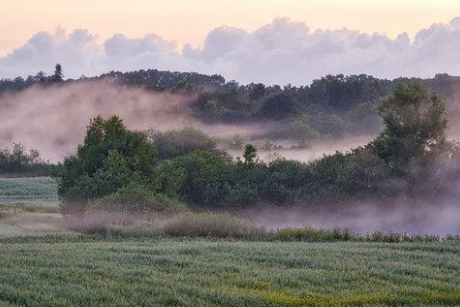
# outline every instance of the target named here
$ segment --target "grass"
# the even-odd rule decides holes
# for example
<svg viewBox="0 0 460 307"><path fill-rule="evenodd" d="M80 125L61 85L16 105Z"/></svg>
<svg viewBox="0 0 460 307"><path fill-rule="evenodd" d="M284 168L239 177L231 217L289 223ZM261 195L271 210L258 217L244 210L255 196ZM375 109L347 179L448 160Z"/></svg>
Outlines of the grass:
<svg viewBox="0 0 460 307"><path fill-rule="evenodd" d="M186 306L420 306L460 306L460 242L427 243L404 243L398 244L342 242L333 243L267 242L240 242L200 240L88 241L58 239L54 241L36 239L19 243L0 242L0 306Z"/></svg>
<svg viewBox="0 0 460 307"><path fill-rule="evenodd" d="M438 242L436 237L423 237L417 238L395 233L386 234L376 233L358 237L346 230L325 230L309 228L287 229L271 232L252 227L232 216L210 213L181 215L162 224L145 223L128 227L114 226L108 229L107 237L83 235L67 230L58 211L55 183L49 178L0 178L0 223L0 307L120 306L214 306L278 306L460 306L460 241L458 237Z"/></svg>
<svg viewBox="0 0 460 307"><path fill-rule="evenodd" d="M30 178L0 178L0 204L5 205L18 205L16 204L26 205L31 207L35 206L40 207L57 207L59 203L57 193L57 184L51 177L32 177Z"/></svg>

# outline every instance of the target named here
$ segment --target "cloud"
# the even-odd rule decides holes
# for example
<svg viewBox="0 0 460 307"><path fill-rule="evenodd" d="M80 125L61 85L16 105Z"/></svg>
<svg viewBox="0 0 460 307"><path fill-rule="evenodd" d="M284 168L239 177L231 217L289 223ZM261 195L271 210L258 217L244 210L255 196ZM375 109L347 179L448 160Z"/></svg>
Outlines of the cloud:
<svg viewBox="0 0 460 307"><path fill-rule="evenodd" d="M0 67L1 77L34 74L40 70L49 71L58 62L62 64L67 77L78 77L83 74L90 76L100 74L112 70L126 71L153 68L165 70L192 71L213 74L218 73L229 79L233 79L242 83L261 82L272 84L309 84L313 79L329 74L357 74L364 73L385 78L394 78L402 76L430 77L438 73L460 74L460 62L457 57L460 46L460 16L445 24L435 24L418 32L412 42L407 33L403 33L393 40L384 34L370 34L345 29L312 31L305 23L292 21L287 18L280 18L253 32L231 27L220 27L210 32L201 47L195 48L187 44L180 50L176 43L152 34L139 38L131 39L119 33L99 44L96 36L91 34L86 30L76 30L68 34L60 27L53 33L41 32L36 34L25 44L0 59Z"/></svg>

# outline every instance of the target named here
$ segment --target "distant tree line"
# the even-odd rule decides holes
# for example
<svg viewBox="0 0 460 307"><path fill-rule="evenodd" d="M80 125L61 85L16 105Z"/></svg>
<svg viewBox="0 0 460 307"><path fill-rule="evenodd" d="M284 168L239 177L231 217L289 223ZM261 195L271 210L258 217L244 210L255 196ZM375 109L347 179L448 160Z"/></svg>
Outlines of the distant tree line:
<svg viewBox="0 0 460 307"><path fill-rule="evenodd" d="M259 137L275 139L291 139L305 141L326 136L337 137L348 135L377 135L384 125L378 114L381 99L389 95L394 87L407 82L418 82L426 88L429 94L436 92L446 103L448 109L453 111L456 107L457 112L449 112L450 118L459 118L457 97L460 86L460 78L442 74L437 75L432 79L413 79L401 78L393 80L380 79L365 75L329 75L313 81L310 85L300 86L268 86L257 84L240 85L234 81L227 82L222 76L216 75L209 76L204 74L161 71L151 69L131 72L113 72L90 78L82 76L79 80L65 79L61 65L57 64L53 75L48 76L41 72L34 76L30 76L25 79L19 77L13 80L6 79L0 80L0 94L10 91L18 91L34 85L43 85L102 80L123 86L140 87L153 91L193 94L196 98L190 106L190 114L203 121L217 123L237 123L272 122L277 128Z"/></svg>

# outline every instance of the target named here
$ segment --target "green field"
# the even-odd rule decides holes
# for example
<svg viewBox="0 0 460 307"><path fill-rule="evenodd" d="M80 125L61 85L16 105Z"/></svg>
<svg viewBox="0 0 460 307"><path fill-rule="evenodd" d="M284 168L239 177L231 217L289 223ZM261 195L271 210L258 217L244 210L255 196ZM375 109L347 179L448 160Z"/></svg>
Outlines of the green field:
<svg viewBox="0 0 460 307"><path fill-rule="evenodd" d="M456 306L460 305L460 246L459 242L390 244L376 243L273 243L249 242L149 240L145 241L106 241L32 242L12 243L4 241L1 245L0 264L0 306L215 306Z"/></svg>
<svg viewBox="0 0 460 307"><path fill-rule="evenodd" d="M55 182L49 178L1 178L0 183L0 302L0 307L98 306L198 306L460 306L460 240L428 243L359 243L347 242L325 243L234 241L230 240L166 239L105 239L100 236L82 236L67 229L59 213Z"/></svg>
<svg viewBox="0 0 460 307"><path fill-rule="evenodd" d="M57 184L51 177L33 177L31 178L0 178L0 204L4 205L19 204L43 207L43 206L50 207L58 207Z"/></svg>

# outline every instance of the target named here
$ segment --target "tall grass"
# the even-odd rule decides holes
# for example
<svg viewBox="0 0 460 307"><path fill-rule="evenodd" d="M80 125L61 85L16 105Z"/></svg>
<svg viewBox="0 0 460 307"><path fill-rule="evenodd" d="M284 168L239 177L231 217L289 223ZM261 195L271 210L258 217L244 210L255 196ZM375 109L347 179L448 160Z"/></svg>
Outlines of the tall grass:
<svg viewBox="0 0 460 307"><path fill-rule="evenodd" d="M345 228L322 229L308 226L299 228L284 228L276 230L271 230L253 225L240 218L227 214L208 213L188 213L179 215L173 218L165 219L160 219L135 223L129 226L115 225L110 225L97 231L105 233L110 237L121 238L176 237L225 239L225 238L256 241L287 242L344 242L348 241L359 242L381 242L392 243L415 242L439 242L443 240L447 240L454 241L457 237L453 236L442 238L432 235L412 235L404 233L390 232L386 233L382 232L376 232L365 234L354 233Z"/></svg>

